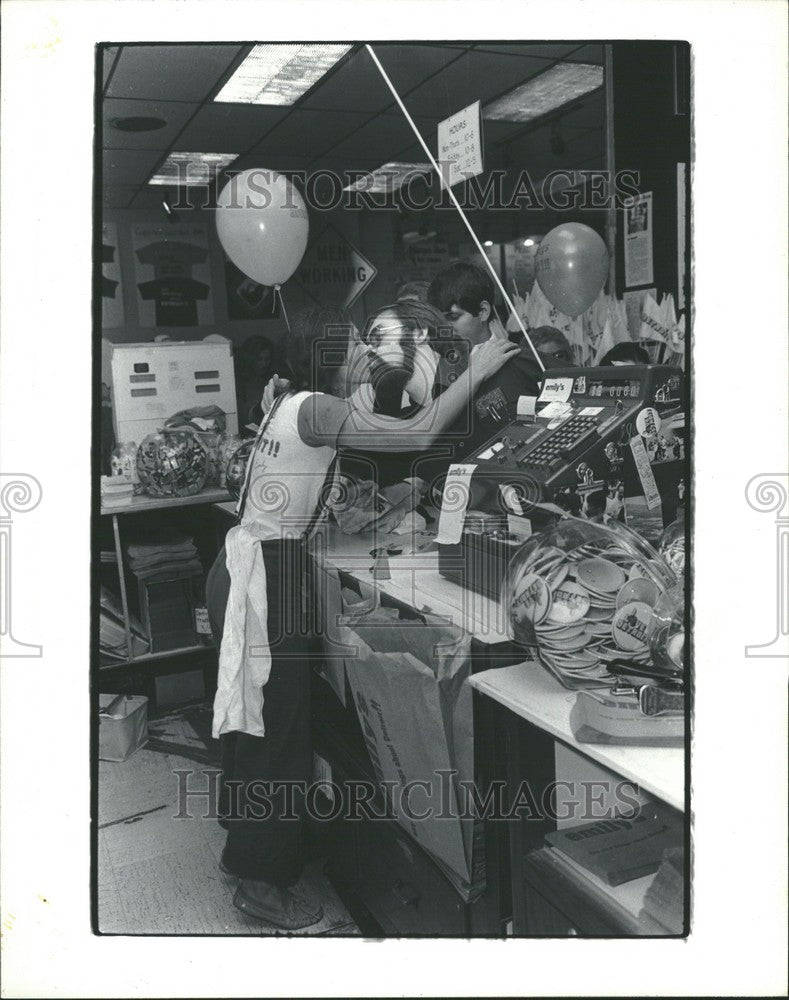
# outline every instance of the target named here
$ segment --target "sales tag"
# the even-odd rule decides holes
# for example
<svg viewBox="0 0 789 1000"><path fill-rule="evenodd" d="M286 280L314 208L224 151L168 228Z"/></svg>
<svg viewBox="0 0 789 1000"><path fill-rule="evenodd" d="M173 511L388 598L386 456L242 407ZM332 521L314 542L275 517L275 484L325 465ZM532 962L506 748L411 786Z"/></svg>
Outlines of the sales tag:
<svg viewBox="0 0 789 1000"><path fill-rule="evenodd" d="M579 416L595 416L603 410L603 407L593 406L583 407L579 412Z"/></svg>
<svg viewBox="0 0 789 1000"><path fill-rule="evenodd" d="M653 509L661 504L661 500L647 452L641 437L637 435L630 439L630 447L635 463L648 508Z"/></svg>
<svg viewBox="0 0 789 1000"><path fill-rule="evenodd" d="M539 402L566 402L569 398L571 394L574 381L572 377L546 377L539 398Z"/></svg>
<svg viewBox="0 0 789 1000"><path fill-rule="evenodd" d="M476 464L456 464L450 466L444 485L438 532L435 541L442 544L457 544L461 539L464 521L470 498L470 481L473 473L477 467Z"/></svg>

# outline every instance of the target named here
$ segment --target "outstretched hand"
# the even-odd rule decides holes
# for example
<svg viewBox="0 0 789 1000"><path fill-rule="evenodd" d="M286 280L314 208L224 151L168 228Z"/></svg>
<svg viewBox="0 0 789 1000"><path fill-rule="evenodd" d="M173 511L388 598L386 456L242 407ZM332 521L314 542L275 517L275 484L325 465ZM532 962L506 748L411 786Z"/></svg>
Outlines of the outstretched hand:
<svg viewBox="0 0 789 1000"><path fill-rule="evenodd" d="M519 353L519 347L508 340L494 338L477 345L472 349L469 360L469 368L473 382L478 384L488 378L500 369L508 359Z"/></svg>

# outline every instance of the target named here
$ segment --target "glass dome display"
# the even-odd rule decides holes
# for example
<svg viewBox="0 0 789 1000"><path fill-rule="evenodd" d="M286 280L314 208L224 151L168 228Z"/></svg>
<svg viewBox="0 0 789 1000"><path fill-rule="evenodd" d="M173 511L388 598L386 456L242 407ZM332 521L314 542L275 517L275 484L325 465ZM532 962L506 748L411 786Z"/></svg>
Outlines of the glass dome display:
<svg viewBox="0 0 789 1000"><path fill-rule="evenodd" d="M673 572L646 541L616 520L607 518L588 520L566 517L524 543L511 559L502 590L502 602L516 642L526 646L536 646L542 663L564 686L573 690L612 685L616 680L607 670L608 663L624 660L636 667L652 664L650 640L655 627L653 609L678 582Z"/></svg>
<svg viewBox="0 0 789 1000"><path fill-rule="evenodd" d="M221 487L226 487L227 468L230 460L243 442L240 435L226 432L223 436L219 446L218 463L218 485Z"/></svg>
<svg viewBox="0 0 789 1000"><path fill-rule="evenodd" d="M678 583L660 596L653 610L650 640L650 652L653 664L666 672L684 671L685 653L684 587Z"/></svg>
<svg viewBox="0 0 789 1000"><path fill-rule="evenodd" d="M235 499L239 498L244 481L247 465L256 443L256 439L250 438L242 443L232 454L226 465L225 472L225 485L227 489Z"/></svg>
<svg viewBox="0 0 789 1000"><path fill-rule="evenodd" d="M658 544L658 552L677 577L682 578L684 574L685 560L685 527L683 518L681 514L674 522L667 526L661 535Z"/></svg>
<svg viewBox="0 0 789 1000"><path fill-rule="evenodd" d="M141 484L149 495L163 497L181 497L193 495L200 492L206 484L208 461L205 449L193 434L187 431L161 431L147 436L142 442L137 452L136 463Z"/></svg>

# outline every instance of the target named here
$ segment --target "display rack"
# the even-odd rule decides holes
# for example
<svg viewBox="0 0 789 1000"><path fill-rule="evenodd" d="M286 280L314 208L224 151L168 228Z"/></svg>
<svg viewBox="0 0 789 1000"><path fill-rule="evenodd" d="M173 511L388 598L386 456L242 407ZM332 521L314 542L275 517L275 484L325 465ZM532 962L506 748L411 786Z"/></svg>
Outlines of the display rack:
<svg viewBox="0 0 789 1000"><path fill-rule="evenodd" d="M102 671L119 669L133 664L137 665L205 650L206 646L199 643L166 651L150 652L135 657L133 650L131 625L125 577L125 572L119 520L121 515L140 514L163 510L226 502L232 498L227 490L219 488L209 488L191 496L181 497L157 497L142 495L134 497L125 504L100 508L100 517L111 516L115 555L117 567L126 643L127 659L102 663Z"/></svg>

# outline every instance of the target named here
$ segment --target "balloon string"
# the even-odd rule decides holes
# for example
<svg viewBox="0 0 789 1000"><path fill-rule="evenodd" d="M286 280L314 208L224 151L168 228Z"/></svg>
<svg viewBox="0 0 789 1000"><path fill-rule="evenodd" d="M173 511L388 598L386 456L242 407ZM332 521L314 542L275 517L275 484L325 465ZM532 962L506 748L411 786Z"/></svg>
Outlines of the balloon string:
<svg viewBox="0 0 789 1000"><path fill-rule="evenodd" d="M276 284L274 287L275 298L278 298L279 302L285 321L287 330L290 335L291 330L288 317L280 284Z"/></svg>
<svg viewBox="0 0 789 1000"><path fill-rule="evenodd" d="M388 76L370 44L366 44L366 48L398 104L438 176L442 186L448 195L463 221L488 268L506 303L511 313L515 315L518 324L540 368L544 373L545 367L529 336L523 323L501 281L477 236L462 209L447 180L444 176L398 93Z"/></svg>

